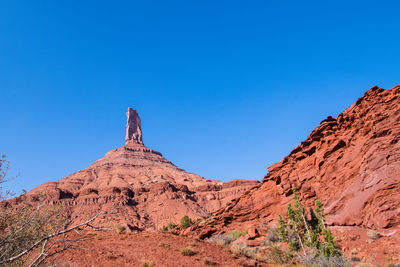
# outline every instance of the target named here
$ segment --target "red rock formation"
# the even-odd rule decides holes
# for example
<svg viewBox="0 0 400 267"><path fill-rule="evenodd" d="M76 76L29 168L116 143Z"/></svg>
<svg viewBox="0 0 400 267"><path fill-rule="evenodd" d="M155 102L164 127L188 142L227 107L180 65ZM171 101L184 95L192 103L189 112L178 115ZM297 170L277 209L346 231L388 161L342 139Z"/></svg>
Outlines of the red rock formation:
<svg viewBox="0 0 400 267"><path fill-rule="evenodd" d="M137 111L131 108L128 108L127 115L126 137L126 145L130 144L131 143L141 144L143 145L142 135L141 126L141 121Z"/></svg>
<svg viewBox="0 0 400 267"><path fill-rule="evenodd" d="M239 180L226 183L215 181L207 180L197 175L185 171L177 167L163 157L161 153L150 149L143 145L141 126L141 122L136 110L129 108L127 114L127 125L126 144L120 148L114 149L85 169L70 175L57 182L44 183L26 194L33 201L38 201L39 195L45 194L45 204L63 203L70 210L72 222L76 223L82 221L99 212L115 212L111 215L103 216L98 224L109 226L118 223L138 230L159 228L169 222L178 222L181 217L186 214L193 218L203 216L223 206L230 200L239 196L259 182L255 181ZM19 198L14 199L17 203Z"/></svg>
<svg viewBox="0 0 400 267"><path fill-rule="evenodd" d="M213 232L220 231L225 227L238 228L250 225L255 225L259 226L261 222L272 224L276 223L278 214L284 214L286 204L292 200L292 188L298 188L301 199L311 207L315 199L319 199L324 203L328 224L339 226L357 226L380 229L400 227L400 85L388 91L375 86L369 90L351 106L335 118L329 117L321 122L319 126L298 146L280 162L269 167L269 172L265 177L263 182L223 208L216 212L213 220L195 227L202 238L209 236Z"/></svg>

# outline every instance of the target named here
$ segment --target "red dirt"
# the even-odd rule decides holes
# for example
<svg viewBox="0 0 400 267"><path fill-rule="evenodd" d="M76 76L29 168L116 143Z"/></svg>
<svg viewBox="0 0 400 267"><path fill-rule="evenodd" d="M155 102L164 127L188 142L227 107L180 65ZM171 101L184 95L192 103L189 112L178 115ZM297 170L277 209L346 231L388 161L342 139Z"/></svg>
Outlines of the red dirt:
<svg viewBox="0 0 400 267"><path fill-rule="evenodd" d="M360 262L369 266L373 266L380 264L385 266L391 264L396 264L400 263L400 229L383 229L375 231L378 235L376 240L369 237L370 230L361 227L345 226L335 226L331 228L338 244L342 247L344 255L349 259L356 258L360 259ZM358 262L354 262L356 266Z"/></svg>
<svg viewBox="0 0 400 267"><path fill-rule="evenodd" d="M153 233L130 233L120 234L113 232L90 232L91 239L78 244L79 249L67 251L55 259L57 266L142 266L143 262L147 260L152 262L154 266L176 267L177 266L208 266L205 264L206 258L217 266L245 266L250 264L250 260L243 258L236 258L220 246L203 241L195 241L189 238L171 234ZM196 254L192 256L183 256L180 250L187 247L191 248ZM170 246L166 248L159 246L165 244Z"/></svg>

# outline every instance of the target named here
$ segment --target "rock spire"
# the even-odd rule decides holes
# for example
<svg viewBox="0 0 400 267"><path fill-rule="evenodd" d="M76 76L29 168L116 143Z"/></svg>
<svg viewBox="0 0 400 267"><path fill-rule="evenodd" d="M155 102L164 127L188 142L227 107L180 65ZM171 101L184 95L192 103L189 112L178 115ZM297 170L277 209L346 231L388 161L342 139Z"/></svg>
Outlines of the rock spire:
<svg viewBox="0 0 400 267"><path fill-rule="evenodd" d="M128 108L127 115L126 137L125 141L126 141L125 145L133 143L139 144L143 144L141 126L141 121L137 111L131 108Z"/></svg>

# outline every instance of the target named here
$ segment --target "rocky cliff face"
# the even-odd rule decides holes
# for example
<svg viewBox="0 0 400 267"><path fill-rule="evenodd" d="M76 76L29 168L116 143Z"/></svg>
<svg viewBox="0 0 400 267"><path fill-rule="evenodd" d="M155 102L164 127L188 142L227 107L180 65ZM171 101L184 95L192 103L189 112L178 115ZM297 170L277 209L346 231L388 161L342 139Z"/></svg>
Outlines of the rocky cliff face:
<svg viewBox="0 0 400 267"><path fill-rule="evenodd" d="M239 227L245 225L275 224L278 214L284 214L286 204L292 200L292 188L297 188L302 200L311 206L315 199L320 199L324 203L328 224L338 226L356 226L379 229L400 227L400 85L388 90L374 86L369 90L351 106L336 118L328 117L298 146L280 162L269 167L263 182L215 213L214 219L196 227L204 237L209 233L217 231L226 227Z"/></svg>
<svg viewBox="0 0 400 267"><path fill-rule="evenodd" d="M126 138L126 145L131 144L129 143L134 143L143 145L142 133L141 128L141 121L137 111L131 108L128 108L127 115Z"/></svg>
<svg viewBox="0 0 400 267"><path fill-rule="evenodd" d="M127 114L127 124L126 145L110 151L103 157L85 169L70 175L58 181L44 184L27 193L28 199L32 201L39 201L40 196L44 194L44 204L63 203L71 215L72 223L80 222L100 212L110 212L114 213L100 217L99 224L106 226L123 225L133 230L158 229L169 222L178 222L181 217L186 214L193 218L204 216L226 204L230 200L241 195L250 188L259 183L255 181L239 180L226 183L208 180L195 174L189 173L177 167L163 157L161 153L148 148L143 145L141 122L136 110L129 108ZM18 202L21 198L17 198L11 201Z"/></svg>

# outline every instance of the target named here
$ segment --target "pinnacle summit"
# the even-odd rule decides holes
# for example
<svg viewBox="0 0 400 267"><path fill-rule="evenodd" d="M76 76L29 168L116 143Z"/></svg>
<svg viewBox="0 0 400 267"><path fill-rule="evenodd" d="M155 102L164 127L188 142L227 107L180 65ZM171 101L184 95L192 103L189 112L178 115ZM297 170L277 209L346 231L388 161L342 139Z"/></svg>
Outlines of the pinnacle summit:
<svg viewBox="0 0 400 267"><path fill-rule="evenodd" d="M129 108L126 114L127 116L127 120L125 144L130 144L134 143L143 145L141 126L141 121L137 111L135 109Z"/></svg>

